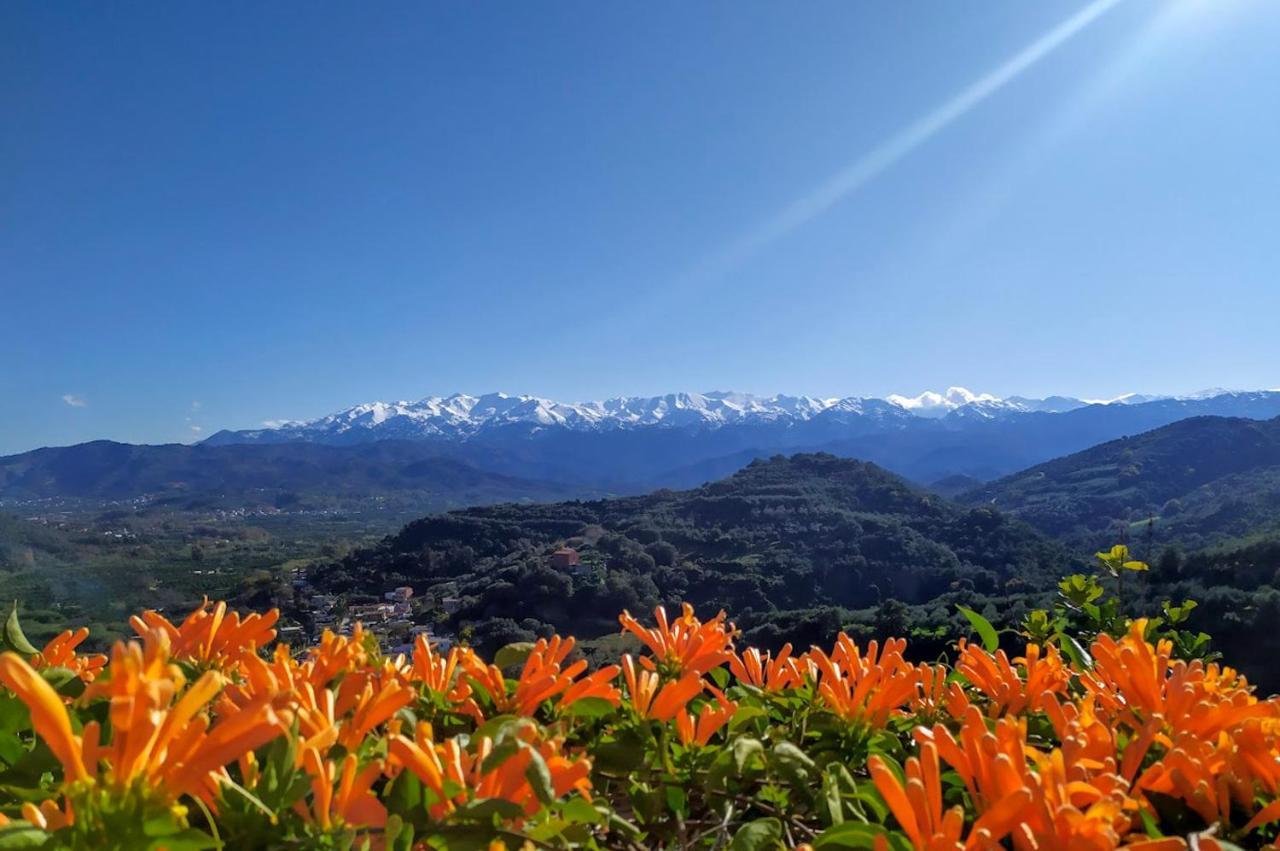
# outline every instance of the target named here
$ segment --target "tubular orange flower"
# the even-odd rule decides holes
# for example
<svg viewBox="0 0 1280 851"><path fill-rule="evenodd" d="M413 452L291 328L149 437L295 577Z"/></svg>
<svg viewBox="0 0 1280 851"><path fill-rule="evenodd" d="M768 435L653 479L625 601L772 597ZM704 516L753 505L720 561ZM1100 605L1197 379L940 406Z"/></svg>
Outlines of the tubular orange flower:
<svg viewBox="0 0 1280 851"><path fill-rule="evenodd" d="M107 662L107 657L102 654L77 655L76 648L89 636L89 629L83 627L73 632L69 630L62 632L47 643L43 650L30 660L33 667L38 670L57 667L66 668L72 671L84 682L92 682L101 671Z"/></svg>
<svg viewBox="0 0 1280 851"><path fill-rule="evenodd" d="M969 700L960 682L948 682L949 671L944 665L931 665L923 663L917 666L917 692L910 702L910 709L920 722L929 723L936 721L945 716L956 718L962 717L969 706Z"/></svg>
<svg viewBox="0 0 1280 851"><path fill-rule="evenodd" d="M903 660L902 653L905 648L905 640L887 639L882 654L877 641L869 642L865 656L847 634L841 633L830 657L816 647L806 655L819 673L818 692L824 703L834 713L846 721L864 723L874 728L882 728L888 720L915 696L920 672Z"/></svg>
<svg viewBox="0 0 1280 851"><path fill-rule="evenodd" d="M1008 716L1000 720L989 730L980 710L971 706L962 721L959 741L943 725L916 729L915 736L921 747L932 744L963 780L982 820L995 812L1001 815L992 822L1010 826L1015 848L1031 851L1106 851L1117 847L1129 823L1123 812L1135 806L1127 796L1127 783L1111 770L1115 762L1099 765L1075 749L1078 759L1069 763L1066 750L1056 749L1045 755L1026 746L1025 723Z"/></svg>
<svg viewBox="0 0 1280 851"><path fill-rule="evenodd" d="M170 663L166 633L152 630L144 638L144 644L118 642L113 649L108 675L93 682L84 693L87 701L104 697L109 703L110 743L101 743L98 722L86 723L83 738L84 763L92 771L103 761L109 770L97 781L122 790L140 778L159 796L171 800L187 793L207 798L218 783L216 773L245 753L282 734L284 725L271 709L269 694L257 697L213 726L202 712L223 686L223 674L209 670L182 692L185 679L179 669Z"/></svg>
<svg viewBox="0 0 1280 851"><path fill-rule="evenodd" d="M131 618L130 623L139 636L145 636L150 630L161 630L168 636L174 658L225 667L234 665L276 637L274 625L279 619L279 610L273 609L264 614L252 613L242 619L237 612L227 613L227 603L220 601L211 609L208 598L177 627L157 612L149 610Z"/></svg>
<svg viewBox="0 0 1280 851"><path fill-rule="evenodd" d="M737 704L727 699L725 694L711 685L705 687L712 692L716 700L714 704L708 703L701 707L696 723L687 709L682 709L676 717L676 729L682 743L687 746L694 742L699 746L705 746L714 735L731 720L737 709Z"/></svg>
<svg viewBox="0 0 1280 851"><path fill-rule="evenodd" d="M663 722L671 721L692 698L703 690L704 682L697 674L690 672L677 681L669 682L659 688L661 677L654 671L637 671L634 658L627 654L622 657L622 668L633 708L640 717Z"/></svg>
<svg viewBox="0 0 1280 851"><path fill-rule="evenodd" d="M1027 762L1024 725L1011 718L1003 719L989 730L982 714L977 708L971 706L962 718L958 740L945 725L937 724L931 729L919 727L914 734L918 744L935 744L940 757L954 769L965 784L978 811L983 812L1024 785Z"/></svg>
<svg viewBox="0 0 1280 851"><path fill-rule="evenodd" d="M527 658L520 674L509 694L508 682L496 665L486 664L473 653L466 654L461 661L472 686L483 690L490 698L499 712L531 717L545 701L558 697L557 706L564 708L586 697L599 697L617 706L620 693L611 685L619 670L617 666L608 666L582 679L578 679L586 670L588 664L584 658L564 667L565 662L575 645L574 638L563 639L556 635L549 641L540 638Z"/></svg>
<svg viewBox="0 0 1280 851"><path fill-rule="evenodd" d="M730 670L739 682L772 692L798 687L803 681L803 676L791 655L793 646L788 642L780 651L776 658L768 653L762 655L756 647L750 647L741 654L731 653L728 660Z"/></svg>
<svg viewBox="0 0 1280 851"><path fill-rule="evenodd" d="M501 799L519 805L527 815L536 812L541 805L528 777L528 768L536 751L546 765L551 778L552 794L560 798L573 790L590 799L590 762L584 758L571 759L563 754L559 740L539 740L536 725L527 722L517 735L519 745L514 753L486 771L485 763L494 750L493 739L483 738L474 744L474 752L463 747L455 737L437 744L429 724L418 724L413 740L399 734L389 738L389 767L409 769L433 792L435 800L429 804L429 813L438 820L466 801Z"/></svg>
<svg viewBox="0 0 1280 851"><path fill-rule="evenodd" d="M1004 714L1020 714L1026 710L1040 710L1046 697L1064 691L1070 679L1070 673L1066 669L1056 648L1051 646L1043 653L1038 645L1028 644L1024 656L1010 662L1003 650L998 650L994 655L979 647L962 642L962 650L955 669L976 688L990 699L990 714L994 717Z"/></svg>
<svg viewBox="0 0 1280 851"><path fill-rule="evenodd" d="M338 743L348 750L353 750L379 726L390 719L413 700L414 694L411 689L393 681L379 687L368 681L358 693L345 700L341 688L334 708L336 713L347 717L338 736Z"/></svg>
<svg viewBox="0 0 1280 851"><path fill-rule="evenodd" d="M303 802L298 802L296 808L303 817L325 829L335 827L384 827L387 819L387 810L371 791L372 784L378 780L384 769L384 762L376 760L360 768L356 755L349 753L343 758L340 769L333 761L325 760L319 751L309 747L303 752L302 763L311 778L313 798L309 807Z"/></svg>
<svg viewBox="0 0 1280 851"><path fill-rule="evenodd" d="M318 645L310 649L302 668L302 674L309 682L318 687L326 685L339 676L350 671L363 669L367 666L372 655L370 651L371 638L361 623L357 621L349 637L336 634L329 630L325 630Z"/></svg>
<svg viewBox="0 0 1280 851"><path fill-rule="evenodd" d="M868 763L872 781L917 851L947 851L973 848L994 849L1000 847L997 843L1013 830L1023 810L1031 801L1030 791L1020 789L976 821L967 841L962 841L965 820L963 808L957 806L944 810L937 749L932 742L925 742L920 749L920 756L908 758L905 767L905 786L878 756L872 756Z"/></svg>
<svg viewBox="0 0 1280 851"><path fill-rule="evenodd" d="M1068 765L1063 750L1056 749L1047 754L1030 751L1037 771L1028 778L1027 785L1034 795L1034 805L1018 827L1019 835L1014 843L1038 851L1108 851L1117 847L1129 826L1124 810L1133 807L1126 794L1126 784L1113 773L1100 772L1084 780L1085 765Z"/></svg>
<svg viewBox="0 0 1280 851"><path fill-rule="evenodd" d="M89 775L84 761L81 739L73 734L72 727L65 705L54 689L24 660L14 652L0 653L0 679L28 708L36 734L44 741L62 766L67 781L73 783L87 779Z"/></svg>
<svg viewBox="0 0 1280 851"><path fill-rule="evenodd" d="M55 831L74 823L74 814L69 803L65 801L61 807L53 800L47 800L38 805L29 802L23 803L21 810L23 819L30 824L43 830Z"/></svg>
<svg viewBox="0 0 1280 851"><path fill-rule="evenodd" d="M471 699L472 691L465 677L457 676L462 655L459 647L452 647L444 657L439 656L425 635L419 635L415 640L409 677L411 682L420 684L430 691L442 696L449 702L468 714L479 716L479 709Z"/></svg>
<svg viewBox="0 0 1280 851"><path fill-rule="evenodd" d="M1190 732L1201 738L1211 738L1250 719L1280 718L1280 700L1258 701L1245 680L1229 668L1171 659L1172 645L1164 640L1153 646L1144 640L1146 621L1138 620L1133 623L1128 634L1118 641L1107 635L1100 636L1093 646L1095 661L1093 669L1081 675L1084 685L1095 697L1099 708L1110 720L1125 723L1135 730L1143 728L1147 720L1157 715L1161 716L1168 732Z"/></svg>
<svg viewBox="0 0 1280 851"><path fill-rule="evenodd" d="M654 671L660 664L676 677L690 672L701 675L729 661L732 655L732 641L736 631L733 624L725 622L726 614L722 611L711 620L704 623L695 617L693 607L684 603L681 616L669 624L665 609L661 606L655 608L654 613L657 624L656 628L645 628L625 610L619 618L624 632L631 632L652 651L654 658L642 657L641 664Z"/></svg>

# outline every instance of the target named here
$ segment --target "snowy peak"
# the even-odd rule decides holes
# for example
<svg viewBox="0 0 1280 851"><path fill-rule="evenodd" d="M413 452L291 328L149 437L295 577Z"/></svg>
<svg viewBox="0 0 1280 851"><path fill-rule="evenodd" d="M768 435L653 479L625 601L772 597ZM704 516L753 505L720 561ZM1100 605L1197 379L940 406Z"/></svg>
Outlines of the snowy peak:
<svg viewBox="0 0 1280 851"><path fill-rule="evenodd" d="M994 403L998 404L1004 401L989 394L976 394L964 387L952 386L942 393L926 391L915 397L907 397L895 394L886 397L886 401L897 405L919 416L931 418L942 417L959 408L976 403L982 405Z"/></svg>
<svg viewBox="0 0 1280 851"><path fill-rule="evenodd" d="M875 428L897 428L932 420L942 427L960 428L971 422L1035 414L1061 414L1090 405L1130 406L1151 403L1216 406L1245 404L1250 398L1276 395L1276 391L1250 393L1212 390L1186 397L1127 394L1107 400L1085 400L1062 396L1035 398L1012 396L1003 398L953 385L944 391L925 391L915 396L821 398L785 395L761 396L737 392L673 393L650 397L617 397L600 401L566 403L534 396L496 392L478 396L459 394L408 401L366 403L315 420L266 423L260 430L218 433L209 442L314 440L339 443L384 439L436 439L463 441L498 432L531 435L546 431L597 432L647 428L713 430L731 426L792 429L813 421L814 428L851 427L856 423Z"/></svg>

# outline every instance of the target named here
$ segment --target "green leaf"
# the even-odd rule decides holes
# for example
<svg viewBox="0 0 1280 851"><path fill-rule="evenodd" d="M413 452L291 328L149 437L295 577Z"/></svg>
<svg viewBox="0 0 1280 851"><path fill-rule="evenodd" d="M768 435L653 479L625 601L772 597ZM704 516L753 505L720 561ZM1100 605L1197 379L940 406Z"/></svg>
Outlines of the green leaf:
<svg viewBox="0 0 1280 851"><path fill-rule="evenodd" d="M471 735L471 740L476 741L487 738L497 741L506 737L513 728L521 726L526 720L514 715L506 714L493 717L477 728Z"/></svg>
<svg viewBox="0 0 1280 851"><path fill-rule="evenodd" d="M979 636L983 647L989 652L994 652L998 649L999 643L998 633L990 622L984 617L972 609L958 605L957 609L965 616Z"/></svg>
<svg viewBox="0 0 1280 851"><path fill-rule="evenodd" d="M28 657L38 654L40 651L32 645L25 635L21 627L18 612L18 604L16 600L6 622L4 630L4 640L8 647L15 652Z"/></svg>
<svg viewBox="0 0 1280 851"><path fill-rule="evenodd" d="M822 802L826 808L828 821L833 825L838 825L844 823L844 808L839 786L839 779L835 773L829 770L823 774L822 783Z"/></svg>
<svg viewBox="0 0 1280 851"><path fill-rule="evenodd" d="M43 847L50 838L50 834L28 823L16 821L0 828L0 849L26 849Z"/></svg>
<svg viewBox="0 0 1280 851"><path fill-rule="evenodd" d="M773 749L774 756L781 762L795 765L807 770L815 767L814 761L798 747L791 742L783 741L775 745Z"/></svg>
<svg viewBox="0 0 1280 851"><path fill-rule="evenodd" d="M590 824L603 824L607 819L607 815L603 813L593 805L580 797L573 797L563 803L560 808L560 812L563 818L571 823Z"/></svg>
<svg viewBox="0 0 1280 851"><path fill-rule="evenodd" d="M531 653L535 646L533 642L515 642L506 645L497 650L493 658L493 662L499 669L505 669L523 664Z"/></svg>
<svg viewBox="0 0 1280 851"><path fill-rule="evenodd" d="M752 737L739 737L731 742L731 749L736 770L739 776L746 772L753 762L763 762L764 752L763 744L757 739Z"/></svg>
<svg viewBox="0 0 1280 851"><path fill-rule="evenodd" d="M194 828L189 828L180 832L156 838L147 846L150 851L204 851L221 847L221 844L208 834Z"/></svg>
<svg viewBox="0 0 1280 851"><path fill-rule="evenodd" d="M482 763L481 771L487 773L496 769L517 753L521 748L521 743L513 738L505 738L495 746Z"/></svg>
<svg viewBox="0 0 1280 851"><path fill-rule="evenodd" d="M570 707L570 714L575 717L592 719L604 717L612 713L615 709L612 703L604 698L596 697L586 697L578 699Z"/></svg>
<svg viewBox="0 0 1280 851"><path fill-rule="evenodd" d="M884 826L852 822L846 822L830 827L814 839L813 845L815 849L836 848L873 849L876 838L888 834Z"/></svg>
<svg viewBox="0 0 1280 851"><path fill-rule="evenodd" d="M492 824L494 819L510 820L521 817L524 812L523 808L519 805L504 799L494 798L489 798L469 802L459 807L453 817L461 821L477 822Z"/></svg>
<svg viewBox="0 0 1280 851"><path fill-rule="evenodd" d="M781 822L775 818L763 818L745 824L736 832L729 846L729 851L759 851L763 849L775 849L781 846L782 830Z"/></svg>
<svg viewBox="0 0 1280 851"><path fill-rule="evenodd" d="M752 705L740 705L729 722L728 727L731 732L736 732L744 726L758 718L767 717L768 714L766 710L760 707Z"/></svg>
<svg viewBox="0 0 1280 851"><path fill-rule="evenodd" d="M538 800L545 805L551 803L555 798L554 788L551 773L547 764L541 753L531 747L526 747L530 760L525 772L525 776Z"/></svg>
<svg viewBox="0 0 1280 851"><path fill-rule="evenodd" d="M406 823L399 815L391 814L387 819L384 829L384 841L389 851L411 851L415 831L412 825Z"/></svg>
<svg viewBox="0 0 1280 851"><path fill-rule="evenodd" d="M1060 634L1060 646L1063 653L1081 670L1088 670L1092 668L1093 662L1091 654L1072 634Z"/></svg>
<svg viewBox="0 0 1280 851"><path fill-rule="evenodd" d="M784 741L775 745L770 755L770 762L776 772L785 778L795 789L803 791L806 795L810 794L814 784L812 774L816 769L816 765L812 759L794 744Z"/></svg>
<svg viewBox="0 0 1280 851"><path fill-rule="evenodd" d="M420 807L423 799L423 786L419 778L411 771L406 770L401 772L392 782L385 793L384 802L388 809L393 813L408 813Z"/></svg>

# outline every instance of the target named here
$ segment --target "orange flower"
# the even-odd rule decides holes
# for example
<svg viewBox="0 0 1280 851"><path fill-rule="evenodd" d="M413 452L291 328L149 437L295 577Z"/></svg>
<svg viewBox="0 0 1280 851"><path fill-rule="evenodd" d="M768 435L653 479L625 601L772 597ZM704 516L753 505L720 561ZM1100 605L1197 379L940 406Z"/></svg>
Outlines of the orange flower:
<svg viewBox="0 0 1280 851"><path fill-rule="evenodd" d="M579 680L589 664L584 659L565 666L565 662L575 645L574 638L563 639L556 635L549 641L540 638L527 658L513 689L508 690L508 683L497 665L485 664L475 653L467 653L461 660L472 686L483 690L490 698L499 712L531 717L543 703L558 696L557 707L566 708L585 697L599 697L617 706L620 693L611 685L619 670L617 666L607 666Z"/></svg>
<svg viewBox="0 0 1280 851"><path fill-rule="evenodd" d="M30 711L36 734L47 744L63 767L68 804L61 822L55 821L56 807L29 808L24 815L34 824L55 827L71 819L70 800L80 800L90 784L124 796L141 783L148 795L168 804L187 793L211 801L224 766L282 733L282 726L264 699L244 707L237 715L212 726L202 711L222 686L223 675L211 670L184 691L185 679L176 666L169 664L167 636L157 630L146 635L145 645L116 643L109 669L86 689L84 700L106 699L111 742L103 743L99 721L86 723L82 736L74 736L65 704L39 674L15 653L0 654L0 680L17 694Z"/></svg>
<svg viewBox="0 0 1280 851"><path fill-rule="evenodd" d="M707 703L701 707L696 723L687 709L682 709L676 717L676 729L682 743L687 746L693 743L703 747L709 742L710 738L731 720L737 709L737 704L728 700L720 690L706 685L716 698L715 704Z"/></svg>
<svg viewBox="0 0 1280 851"><path fill-rule="evenodd" d="M372 656L370 644L377 644L358 621L349 637L338 635L329 630L325 630L318 645L310 649L305 660L302 673L308 681L317 686L325 685L346 672L364 669Z"/></svg>
<svg viewBox="0 0 1280 851"><path fill-rule="evenodd" d="M390 719L401 709L409 704L414 698L414 692L409 688L394 681L380 685L367 681L358 692L348 695L340 687L334 711L345 718L336 741L347 750L353 750L379 726Z"/></svg>
<svg viewBox="0 0 1280 851"><path fill-rule="evenodd" d="M1057 649L1050 645L1044 655L1037 644L1027 645L1025 656L1017 658L1011 663L1003 650L998 650L994 655L981 648L962 641L960 657L955 667L972 685L990 699L990 713L993 718L1003 714L1020 714L1041 709L1047 696L1063 692L1070 679L1070 673L1066 668Z"/></svg>
<svg viewBox="0 0 1280 851"><path fill-rule="evenodd" d="M979 823L990 814L999 827L1009 826L1015 847L1021 851L1107 851L1116 847L1129 823L1123 812L1133 807L1124 780L1109 770L1110 765L1098 765L1085 757L1069 763L1065 750L1056 749L1046 754L1027 748L1025 724L1009 716L999 720L990 730L977 707L969 707L961 724L959 741L943 725L916 729L915 736L921 746L934 745L938 753L961 777L979 814Z"/></svg>
<svg viewBox="0 0 1280 851"><path fill-rule="evenodd" d="M479 710L471 699L472 691L466 679L457 675L462 655L460 648L452 647L444 657L439 656L425 635L419 635L415 640L409 677L411 682L419 683L432 692L444 696L447 701L464 713L479 717Z"/></svg>
<svg viewBox="0 0 1280 851"><path fill-rule="evenodd" d="M681 616L671 625L662 606L655 608L654 613L658 625L654 628L645 628L625 610L619 619L624 632L631 632L651 650L656 661L647 657L641 658L641 664L650 670L656 670L658 665L664 666L671 675L678 676L688 673L703 674L729 661L732 656L732 638L737 633L732 624L725 621L726 614L722 611L710 621L703 623L695 617L693 607L684 603Z"/></svg>
<svg viewBox="0 0 1280 851"><path fill-rule="evenodd" d="M872 756L867 763L873 782L916 851L948 851L974 848L999 849L998 842L1013 830L1024 808L1030 803L1031 793L1025 789L1019 790L983 815L974 824L967 841L962 841L965 818L963 808L958 806L943 810L943 797L937 747L931 742L925 742L920 749L920 756L908 758L905 767L905 786L878 756Z"/></svg>
<svg viewBox="0 0 1280 851"><path fill-rule="evenodd" d="M325 760L319 751L309 747L303 752L302 763L311 778L312 800L309 806L299 801L295 808L303 817L327 830L333 827L384 827L387 819L387 811L370 789L382 774L385 764L378 759L361 768L355 754L348 753L342 761L340 770L333 761Z"/></svg>
<svg viewBox="0 0 1280 851"><path fill-rule="evenodd" d="M210 610L208 598L177 627L156 611L149 610L131 618L130 623L139 636L145 636L150 630L161 630L167 635L175 659L209 664L222 668L234 666L247 655L252 655L275 638L276 632L273 627L279 617L279 610L273 609L264 614L252 613L242 619L237 612L227 613L227 603L220 601Z"/></svg>
<svg viewBox="0 0 1280 851"><path fill-rule="evenodd" d="M582 797L590 798L590 762L584 758L571 759L563 754L559 740L539 740L536 724L528 722L516 733L517 747L512 755L485 771L485 763L494 750L494 741L486 736L474 744L474 752L463 747L456 737L441 743L435 743L430 725L418 724L413 740L398 734L389 739L389 765L395 769L406 768L414 773L433 794L435 800L428 805L433 819L440 819L456 809L457 805L476 800L501 799L519 805L527 815L537 812L541 805L536 792L530 784L528 769L535 752L546 765L551 778L552 794L558 798L576 790Z"/></svg>
<svg viewBox="0 0 1280 851"><path fill-rule="evenodd" d="M912 712L920 722L929 723L946 716L958 718L963 716L969 705L969 699L960 682L948 682L949 670L943 665L931 665L923 663L917 666L917 690L909 705Z"/></svg>
<svg viewBox="0 0 1280 851"><path fill-rule="evenodd" d="M36 734L49 748L62 766L66 780L73 783L87 779L89 775L83 756L82 739L73 734L70 719L62 700L51 685L15 652L0 653L0 679L28 708Z"/></svg>
<svg viewBox="0 0 1280 851"><path fill-rule="evenodd" d="M902 658L906 643L900 639L887 639L882 654L877 641L869 642L865 656L848 635L841 633L830 657L816 647L806 655L819 673L818 692L826 706L845 721L864 723L874 728L883 728L888 720L916 695L919 672Z"/></svg>
<svg viewBox="0 0 1280 851"><path fill-rule="evenodd" d="M1246 681L1229 668L1171 659L1172 644L1164 640L1153 646L1144 639L1146 621L1138 620L1133 623L1128 634L1118 641L1107 635L1100 636L1093 644L1094 668L1082 675L1083 684L1096 698L1099 709L1113 721L1125 723L1135 730L1142 729L1149 718L1160 715L1168 732L1189 732L1201 738L1211 738L1251 719L1280 719L1280 700L1258 701Z"/></svg>
<svg viewBox="0 0 1280 851"><path fill-rule="evenodd" d="M659 687L661 678L655 671L637 671L633 657L627 654L622 657L622 670L634 710L642 718L664 722L672 720L692 698L703 690L705 684L698 675L692 672L687 673L680 679Z"/></svg>
<svg viewBox="0 0 1280 851"><path fill-rule="evenodd" d="M775 659L770 653L762 654L756 647L750 647L741 654L732 653L728 660L730 669L739 682L772 692L798 687L803 681L803 675L791 657L792 645L788 643L781 650Z"/></svg>
<svg viewBox="0 0 1280 851"><path fill-rule="evenodd" d="M1065 753L1069 764L1090 764L1109 772L1116 773L1117 742L1114 729L1097 717L1092 697L1086 696L1077 703L1060 701L1056 695L1050 695L1045 701L1043 708ZM1126 764L1136 753L1136 759L1140 760L1142 756L1133 749L1132 744L1125 752ZM1133 775L1122 767L1119 773L1128 780Z"/></svg>
<svg viewBox="0 0 1280 851"><path fill-rule="evenodd" d="M977 810L982 813L1025 785L1028 760L1025 745L1025 727L1013 718L1002 719L989 730L981 712L972 705L965 713L960 726L958 739L943 724L936 724L931 729L922 727L916 729L914 735L919 744L931 743L936 746L939 756L955 770L965 784Z"/></svg>
<svg viewBox="0 0 1280 851"><path fill-rule="evenodd" d="M21 811L23 819L32 825L42 830L56 831L74 823L74 813L69 802L64 801L61 807L53 800L47 800L38 805L26 801L22 806ZM8 823L7 817L4 823Z"/></svg>
<svg viewBox="0 0 1280 851"><path fill-rule="evenodd" d="M71 670L84 682L92 682L106 665L107 657L102 654L76 655L76 649L89 635L88 627L73 631L67 630L56 636L47 643L43 650L30 660L32 666L38 670L61 667Z"/></svg>

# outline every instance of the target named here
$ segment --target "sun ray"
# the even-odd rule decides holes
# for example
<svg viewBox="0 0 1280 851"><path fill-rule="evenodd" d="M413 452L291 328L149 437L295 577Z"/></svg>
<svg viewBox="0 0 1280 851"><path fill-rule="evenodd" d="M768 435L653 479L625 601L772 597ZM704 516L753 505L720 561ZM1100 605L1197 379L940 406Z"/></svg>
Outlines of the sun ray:
<svg viewBox="0 0 1280 851"><path fill-rule="evenodd" d="M994 95L1100 18L1124 0L1095 0L1078 12L1039 37L1029 45L934 109L835 173L813 189L786 206L778 213L696 264L682 279L685 285L719 278L780 239L820 216L882 174L979 105Z"/></svg>

